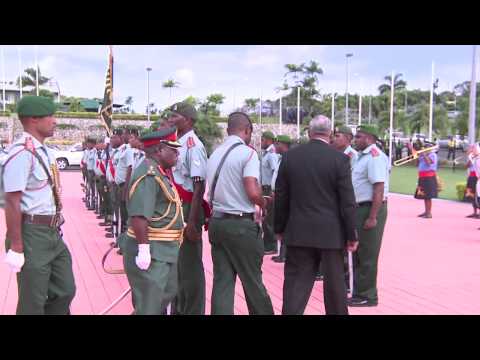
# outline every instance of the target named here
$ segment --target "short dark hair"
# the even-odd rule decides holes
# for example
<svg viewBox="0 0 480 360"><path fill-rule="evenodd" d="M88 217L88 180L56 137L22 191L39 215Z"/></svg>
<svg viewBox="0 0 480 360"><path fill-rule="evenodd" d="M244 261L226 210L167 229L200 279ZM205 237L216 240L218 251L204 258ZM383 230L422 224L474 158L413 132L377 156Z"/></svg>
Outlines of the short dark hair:
<svg viewBox="0 0 480 360"><path fill-rule="evenodd" d="M247 114L242 112L233 112L228 116L227 127L229 131L236 132L241 131L248 127L252 130L253 130L253 125L251 120Z"/></svg>

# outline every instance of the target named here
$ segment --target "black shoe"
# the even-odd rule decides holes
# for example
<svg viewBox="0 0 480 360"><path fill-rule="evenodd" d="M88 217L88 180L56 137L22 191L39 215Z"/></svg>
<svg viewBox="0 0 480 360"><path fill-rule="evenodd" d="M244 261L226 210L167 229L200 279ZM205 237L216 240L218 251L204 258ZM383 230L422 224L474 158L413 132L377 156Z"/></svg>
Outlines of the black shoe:
<svg viewBox="0 0 480 360"><path fill-rule="evenodd" d="M264 253L264 255L272 255L277 254L277 251L275 250L265 250Z"/></svg>
<svg viewBox="0 0 480 360"><path fill-rule="evenodd" d="M316 281L323 281L324 279L324 278L323 274L319 273L318 272L315 278Z"/></svg>
<svg viewBox="0 0 480 360"><path fill-rule="evenodd" d="M103 219L105 216L106 215L102 215L101 213L95 218L99 219Z"/></svg>
<svg viewBox="0 0 480 360"><path fill-rule="evenodd" d="M99 226L111 226L111 223L109 222L103 222L99 223Z"/></svg>
<svg viewBox="0 0 480 360"><path fill-rule="evenodd" d="M347 300L347 305L351 307L370 307L377 306L379 302L370 300L363 298L357 297L353 297Z"/></svg>
<svg viewBox="0 0 480 360"><path fill-rule="evenodd" d="M95 207L87 207L87 210L91 211L95 210Z"/></svg>
<svg viewBox="0 0 480 360"><path fill-rule="evenodd" d="M278 256L274 256L273 258L272 256L272 261L273 261L277 263L284 263L285 261L285 257Z"/></svg>
<svg viewBox="0 0 480 360"><path fill-rule="evenodd" d="M105 236L107 238L114 238L114 237L113 233L106 233Z"/></svg>

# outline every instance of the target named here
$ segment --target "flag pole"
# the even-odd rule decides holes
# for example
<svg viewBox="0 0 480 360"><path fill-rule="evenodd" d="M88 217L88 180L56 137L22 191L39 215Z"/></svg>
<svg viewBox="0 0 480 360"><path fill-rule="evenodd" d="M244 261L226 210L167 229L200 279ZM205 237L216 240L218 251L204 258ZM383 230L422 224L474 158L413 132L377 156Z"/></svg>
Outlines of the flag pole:
<svg viewBox="0 0 480 360"><path fill-rule="evenodd" d="M300 86L298 86L297 89L297 139L300 140Z"/></svg>
<svg viewBox="0 0 480 360"><path fill-rule="evenodd" d="M334 131L335 125L334 126L335 118L335 93L332 93L331 110L331 121L332 131Z"/></svg>
<svg viewBox="0 0 480 360"><path fill-rule="evenodd" d="M430 103L429 122L428 139L431 143L432 139L432 135L433 115L433 99L434 79L434 63L432 60L431 84L430 95Z"/></svg>
<svg viewBox="0 0 480 360"><path fill-rule="evenodd" d="M280 96L279 103L279 131L281 135L282 133L282 96Z"/></svg>
<svg viewBox="0 0 480 360"><path fill-rule="evenodd" d="M389 142L389 164L391 167L392 161L392 149L393 131L393 127L394 107L394 76L395 74L393 70L392 72L391 77L391 81L390 112L390 121Z"/></svg>
<svg viewBox="0 0 480 360"><path fill-rule="evenodd" d="M6 110L6 105L5 100L6 102L5 95L5 90L6 83L5 72L4 53L4 49L2 46L1 50L1 54L2 72L3 85L2 94L3 92L2 96L3 112L7 111Z"/></svg>
<svg viewBox="0 0 480 360"><path fill-rule="evenodd" d="M38 47L36 44L34 48L35 50L35 63L36 81L36 95L39 96L39 79L38 75L39 70L38 65Z"/></svg>
<svg viewBox="0 0 480 360"><path fill-rule="evenodd" d="M22 75L23 71L22 70L21 51L20 47L17 48L18 54L19 74L19 81L20 95L20 99L22 98L23 94L23 90Z"/></svg>
<svg viewBox="0 0 480 360"><path fill-rule="evenodd" d="M476 136L475 126L476 114L476 47L474 44L473 48L472 71L470 85L470 89L469 112L468 135L468 140L471 145L475 144Z"/></svg>

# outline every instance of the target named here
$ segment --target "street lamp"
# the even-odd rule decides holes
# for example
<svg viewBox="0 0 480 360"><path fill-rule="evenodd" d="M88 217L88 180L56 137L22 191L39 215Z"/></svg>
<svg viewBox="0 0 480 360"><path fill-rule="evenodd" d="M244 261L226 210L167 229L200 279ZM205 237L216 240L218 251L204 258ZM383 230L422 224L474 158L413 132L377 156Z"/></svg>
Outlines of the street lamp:
<svg viewBox="0 0 480 360"><path fill-rule="evenodd" d="M147 74L147 119L149 128L151 126L150 121L150 108L149 91L149 74L152 69L153 68L148 67L146 68Z"/></svg>
<svg viewBox="0 0 480 360"><path fill-rule="evenodd" d="M353 57L353 53L347 53L346 56L346 98L345 117L345 125L349 126L348 125L348 102L349 82L349 58L352 57Z"/></svg>
<svg viewBox="0 0 480 360"><path fill-rule="evenodd" d="M52 87L54 83L56 85L58 92L58 102L59 104L61 100L61 96L59 84L57 80L53 78L51 78L49 82L49 86ZM53 80L55 81L52 81Z"/></svg>

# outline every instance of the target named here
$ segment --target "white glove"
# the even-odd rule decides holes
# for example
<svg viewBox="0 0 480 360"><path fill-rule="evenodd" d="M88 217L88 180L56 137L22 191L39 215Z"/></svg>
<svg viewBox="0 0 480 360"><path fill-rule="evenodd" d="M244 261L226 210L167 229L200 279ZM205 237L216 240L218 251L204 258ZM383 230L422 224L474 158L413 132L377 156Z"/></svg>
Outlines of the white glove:
<svg viewBox="0 0 480 360"><path fill-rule="evenodd" d="M150 245L151 244L139 244L138 248L139 246L138 254L135 259L136 265L142 270L148 270L149 267L151 262Z"/></svg>
<svg viewBox="0 0 480 360"><path fill-rule="evenodd" d="M6 263L10 266L11 270L15 272L16 273L20 272L25 262L24 253L18 253L10 249L7 253L5 260Z"/></svg>

